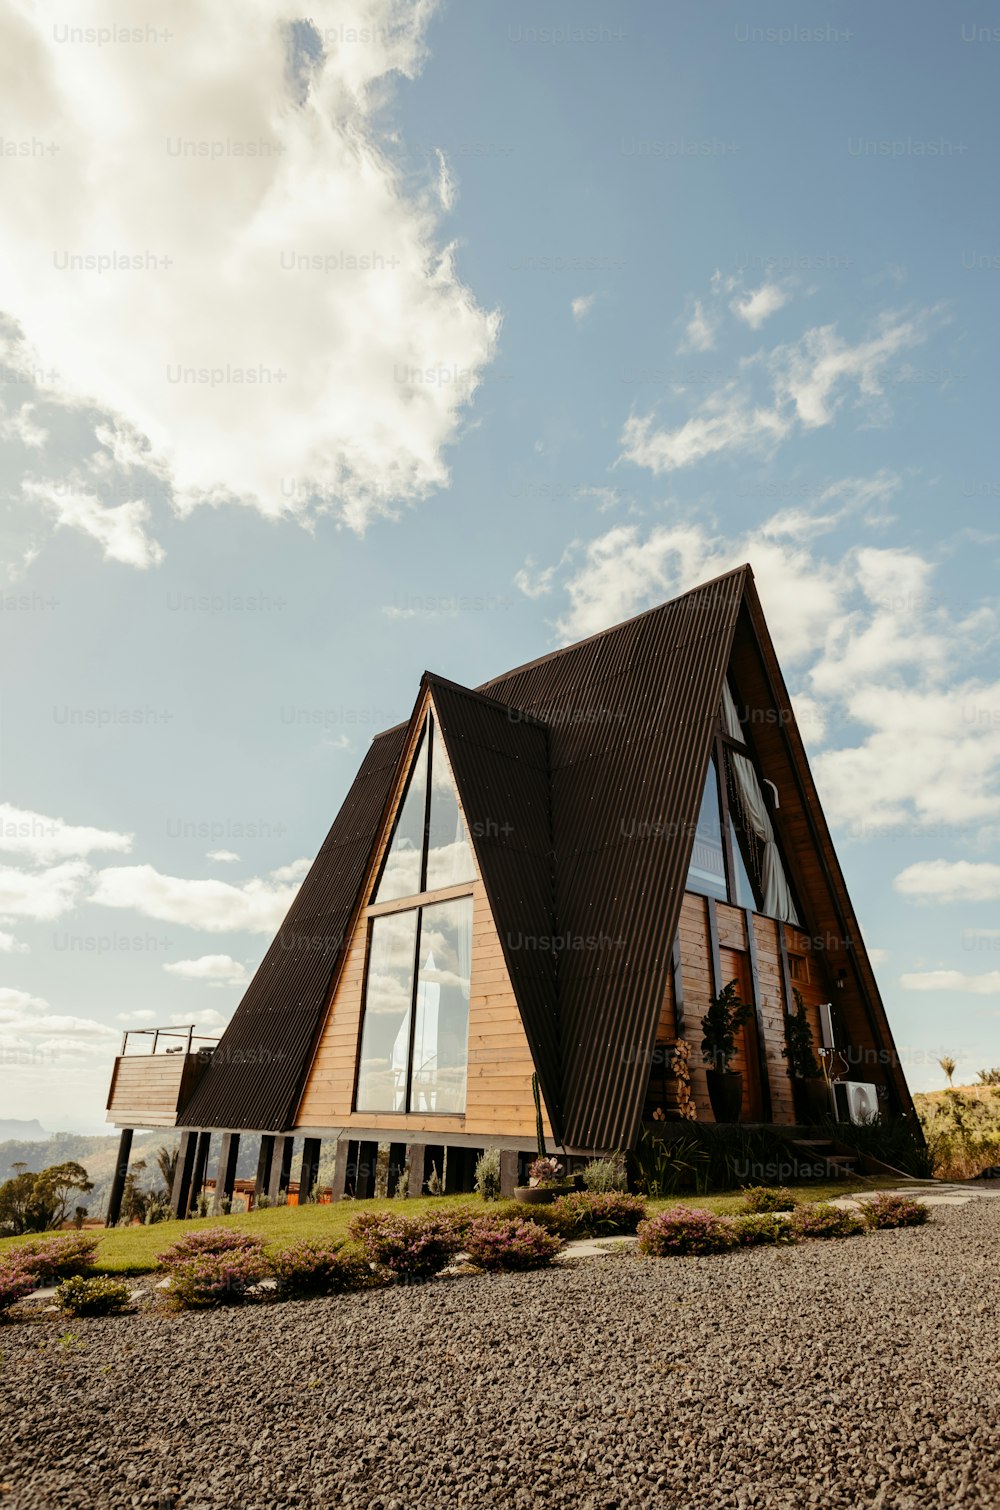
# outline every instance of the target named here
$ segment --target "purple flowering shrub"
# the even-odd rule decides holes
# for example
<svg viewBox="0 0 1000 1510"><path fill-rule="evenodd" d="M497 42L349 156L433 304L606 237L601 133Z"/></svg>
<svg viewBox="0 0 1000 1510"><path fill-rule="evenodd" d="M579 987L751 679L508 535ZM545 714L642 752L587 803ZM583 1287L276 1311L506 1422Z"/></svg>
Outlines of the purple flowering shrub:
<svg viewBox="0 0 1000 1510"><path fill-rule="evenodd" d="M791 1216L791 1225L800 1238L844 1238L865 1232L865 1223L853 1211L825 1202L801 1205Z"/></svg>
<svg viewBox="0 0 1000 1510"><path fill-rule="evenodd" d="M327 1244L303 1239L271 1256L271 1267L279 1297L285 1299L295 1299L342 1293L369 1287L375 1281L368 1260L359 1253L343 1250L343 1245L336 1241Z"/></svg>
<svg viewBox="0 0 1000 1510"><path fill-rule="evenodd" d="M781 1187L756 1186L743 1189L743 1208L746 1213L753 1214L784 1212L794 1211L797 1204L796 1198L788 1189Z"/></svg>
<svg viewBox="0 0 1000 1510"><path fill-rule="evenodd" d="M99 1239L96 1235L75 1232L53 1237L35 1239L17 1247L15 1263L17 1267L31 1273L39 1286L52 1284L64 1279L92 1273Z"/></svg>
<svg viewBox="0 0 1000 1510"><path fill-rule="evenodd" d="M731 1226L713 1213L703 1209L675 1206L640 1224L638 1230L640 1252L651 1256L698 1255L722 1252L735 1245Z"/></svg>
<svg viewBox="0 0 1000 1510"><path fill-rule="evenodd" d="M572 1213L564 1210L564 1198L558 1197L549 1204L532 1205L529 1209L516 1201L505 1201L498 1204L489 1215L512 1220L530 1220L550 1233L563 1238L580 1235L575 1229L577 1220Z"/></svg>
<svg viewBox="0 0 1000 1510"><path fill-rule="evenodd" d="M178 1240L164 1251L155 1255L163 1267L171 1268L202 1256L228 1254L262 1255L265 1242L260 1237L226 1228L214 1228L193 1231Z"/></svg>
<svg viewBox="0 0 1000 1510"><path fill-rule="evenodd" d="M731 1219L729 1224L736 1247L791 1244L799 1240L796 1231L788 1219L776 1212L754 1212Z"/></svg>
<svg viewBox="0 0 1000 1510"><path fill-rule="evenodd" d="M516 1218L508 1219L491 1215L474 1222L465 1239L465 1249L473 1263L487 1271L508 1270L524 1270L547 1266L563 1246L562 1240L533 1221Z"/></svg>
<svg viewBox="0 0 1000 1510"><path fill-rule="evenodd" d="M863 1206L862 1219L872 1229L885 1229L921 1225L929 1221L930 1211L926 1204L904 1196L881 1192Z"/></svg>
<svg viewBox="0 0 1000 1510"><path fill-rule="evenodd" d="M558 1199L553 1204L567 1220L566 1233L573 1236L608 1236L634 1233L647 1213L646 1203L641 1198L617 1191L595 1192L572 1192Z"/></svg>
<svg viewBox="0 0 1000 1510"><path fill-rule="evenodd" d="M178 1306L185 1308L201 1308L242 1302L246 1297L247 1291L268 1274L268 1264L260 1251L231 1249L223 1252L205 1252L171 1264L169 1293Z"/></svg>
<svg viewBox="0 0 1000 1510"><path fill-rule="evenodd" d="M363 1213L353 1219L349 1226L350 1235L360 1241L368 1257L372 1262L401 1279L421 1280L430 1278L446 1265L463 1241L455 1227L435 1214L425 1217L407 1217L392 1211L383 1211L375 1213Z"/></svg>
<svg viewBox="0 0 1000 1510"><path fill-rule="evenodd" d="M0 1269L0 1314L37 1288L38 1282L36 1276L25 1269L10 1264Z"/></svg>

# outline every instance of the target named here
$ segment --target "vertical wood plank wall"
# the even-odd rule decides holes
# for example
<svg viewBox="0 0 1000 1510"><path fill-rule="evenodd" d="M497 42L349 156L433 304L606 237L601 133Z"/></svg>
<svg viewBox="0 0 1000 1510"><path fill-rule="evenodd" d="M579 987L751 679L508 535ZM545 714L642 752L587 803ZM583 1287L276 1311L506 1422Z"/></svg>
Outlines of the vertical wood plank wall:
<svg viewBox="0 0 1000 1510"><path fill-rule="evenodd" d="M473 943L470 1000L468 1076L466 1111L460 1115L357 1113L352 1111L356 1062L360 1036L368 920L360 917L351 938L318 1048L303 1092L296 1121L296 1127L349 1127L427 1134L428 1140L446 1141L448 1133L524 1137L527 1148L535 1143L535 1112L531 1089L533 1061L486 893L478 871L473 888ZM373 866L372 877L377 876L406 778L397 791ZM545 1134L551 1139L551 1125L542 1105ZM414 750L407 753L407 769Z"/></svg>

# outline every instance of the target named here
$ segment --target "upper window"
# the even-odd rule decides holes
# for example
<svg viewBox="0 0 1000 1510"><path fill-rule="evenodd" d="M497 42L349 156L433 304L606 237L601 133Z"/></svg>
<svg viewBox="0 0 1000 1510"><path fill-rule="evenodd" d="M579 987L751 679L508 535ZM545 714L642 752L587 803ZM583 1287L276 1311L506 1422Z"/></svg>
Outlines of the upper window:
<svg viewBox="0 0 1000 1510"><path fill-rule="evenodd" d="M428 716L411 770L374 900L379 903L471 881L476 877L473 856L443 744L434 727L434 720Z"/></svg>
<svg viewBox="0 0 1000 1510"><path fill-rule="evenodd" d="M379 908L371 920L355 1109L369 1112L461 1113L465 1110L471 970L474 859L443 744L429 715L419 742L373 901ZM469 893L436 901L424 894L469 884ZM407 898L425 897L422 905L406 905ZM401 905L384 911L384 903L397 901Z"/></svg>

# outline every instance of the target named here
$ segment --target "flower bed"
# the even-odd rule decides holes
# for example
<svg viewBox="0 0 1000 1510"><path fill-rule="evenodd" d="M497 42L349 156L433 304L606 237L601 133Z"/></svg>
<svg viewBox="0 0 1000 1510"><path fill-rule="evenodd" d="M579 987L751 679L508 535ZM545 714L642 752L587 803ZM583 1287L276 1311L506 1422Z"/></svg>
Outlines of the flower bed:
<svg viewBox="0 0 1000 1510"><path fill-rule="evenodd" d="M352 1220L349 1229L350 1235L360 1241L369 1259L398 1278L414 1281L428 1279L445 1266L464 1240L454 1222L442 1221L437 1215L410 1218L391 1212L365 1213Z"/></svg>
<svg viewBox="0 0 1000 1510"><path fill-rule="evenodd" d="M798 1240L798 1236L790 1221L778 1212L757 1212L747 1214L731 1219L729 1225L734 1238L734 1247L746 1247L792 1244Z"/></svg>
<svg viewBox="0 0 1000 1510"><path fill-rule="evenodd" d="M640 1253L655 1256L686 1254L702 1255L722 1252L733 1247L735 1241L730 1224L708 1210L678 1206L661 1213L657 1216L640 1224L638 1229Z"/></svg>
<svg viewBox="0 0 1000 1510"><path fill-rule="evenodd" d="M565 1220L564 1235L577 1237L588 1236L609 1236L634 1233L647 1214L646 1202L641 1198L616 1191L598 1192L587 1191L574 1193L558 1198L552 1206Z"/></svg>
<svg viewBox="0 0 1000 1510"><path fill-rule="evenodd" d="M214 1228L190 1232L156 1256L160 1264L169 1269L203 1256L229 1254L262 1255L265 1241L260 1237L224 1228Z"/></svg>
<svg viewBox="0 0 1000 1510"><path fill-rule="evenodd" d="M785 1188L777 1187L758 1186L748 1187L743 1191L743 1207L745 1212L751 1214L789 1212L793 1211L798 1203L792 1192Z"/></svg>
<svg viewBox="0 0 1000 1510"><path fill-rule="evenodd" d="M317 1241L302 1240L272 1256L271 1263L278 1296L283 1299L296 1299L350 1292L371 1286L375 1281L369 1262L362 1254L344 1250L339 1241L325 1246Z"/></svg>
<svg viewBox="0 0 1000 1510"><path fill-rule="evenodd" d="M25 1297L37 1288L38 1282L35 1275L24 1269L10 1265L0 1269L0 1314L5 1311L19 1300Z"/></svg>
<svg viewBox="0 0 1000 1510"><path fill-rule="evenodd" d="M488 1271L513 1270L527 1270L549 1265L563 1246L562 1240L531 1220L512 1219L490 1216L474 1222L465 1239L465 1249L473 1263Z"/></svg>
<svg viewBox="0 0 1000 1510"><path fill-rule="evenodd" d="M862 1219L870 1228L880 1230L925 1224L929 1218L930 1211L927 1205L904 1196L882 1192L878 1194L870 1201L865 1203L861 1213Z"/></svg>
<svg viewBox="0 0 1000 1510"><path fill-rule="evenodd" d="M33 1274L38 1286L50 1285L64 1279L92 1273L99 1239L95 1234L69 1233L55 1237L34 1239L16 1248L13 1266Z"/></svg>
<svg viewBox="0 0 1000 1510"><path fill-rule="evenodd" d="M866 1230L864 1222L851 1210L825 1202L799 1206L791 1217L791 1224L798 1237L828 1239L849 1237L861 1234Z"/></svg>
<svg viewBox="0 0 1000 1510"><path fill-rule="evenodd" d="M78 1316L98 1316L118 1314L128 1308L131 1298L128 1285L121 1281L105 1276L84 1277L75 1276L63 1281L58 1288L56 1299L60 1308L70 1314Z"/></svg>
<svg viewBox="0 0 1000 1510"><path fill-rule="evenodd" d="M169 1290L170 1297L182 1308L201 1308L240 1303L246 1298L248 1290L268 1274L268 1265L261 1252L231 1249L223 1252L204 1252L172 1265Z"/></svg>

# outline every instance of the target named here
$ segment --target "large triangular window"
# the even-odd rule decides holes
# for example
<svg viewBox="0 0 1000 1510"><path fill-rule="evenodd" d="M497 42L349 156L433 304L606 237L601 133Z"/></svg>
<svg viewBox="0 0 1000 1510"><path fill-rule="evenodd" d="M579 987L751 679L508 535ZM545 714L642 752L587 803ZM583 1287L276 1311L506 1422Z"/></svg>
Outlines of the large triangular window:
<svg viewBox="0 0 1000 1510"><path fill-rule="evenodd" d="M369 940L355 1105L356 1111L434 1114L458 1114L465 1111L471 972L474 858L444 745L431 714L427 715L369 912Z"/></svg>
<svg viewBox="0 0 1000 1510"><path fill-rule="evenodd" d="M716 754L710 761L700 809L686 888L798 925L799 918L760 778L747 745L733 695L725 683L721 712L723 738L716 739ZM720 786L719 769L724 771L724 789Z"/></svg>

